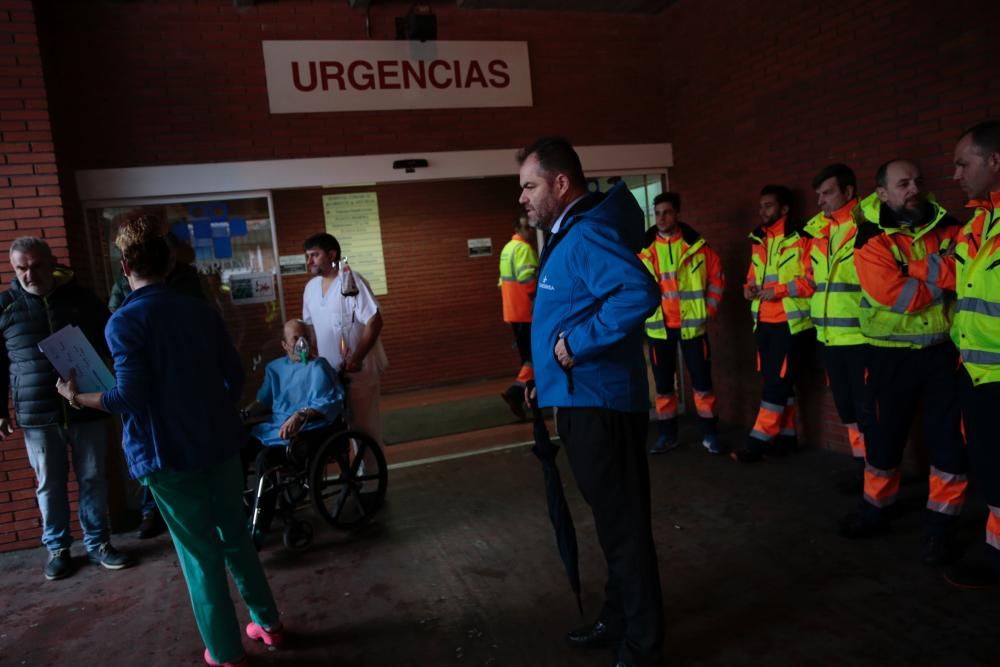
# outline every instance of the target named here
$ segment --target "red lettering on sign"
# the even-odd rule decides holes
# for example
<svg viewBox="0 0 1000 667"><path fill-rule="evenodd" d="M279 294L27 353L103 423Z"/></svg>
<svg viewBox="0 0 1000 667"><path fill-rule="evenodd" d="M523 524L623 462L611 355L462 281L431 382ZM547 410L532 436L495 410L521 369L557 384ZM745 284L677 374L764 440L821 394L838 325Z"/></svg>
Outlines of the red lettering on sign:
<svg viewBox="0 0 1000 667"><path fill-rule="evenodd" d="M488 65L488 72L492 75L489 82L493 87L502 88L508 87L510 83L510 76L507 70L509 66L504 60L491 60Z"/></svg>
<svg viewBox="0 0 1000 667"><path fill-rule="evenodd" d="M435 87L441 89L445 88L451 85L453 81L451 78L447 78L443 81L439 81L434 73L440 68L443 67L446 69L450 69L450 65L447 61L439 60L433 60L428 68L428 74L431 84Z"/></svg>
<svg viewBox="0 0 1000 667"><path fill-rule="evenodd" d="M427 85L427 80L424 61L417 61L417 63L410 61L402 61L403 84L403 88L408 89L411 87L411 79L416 82L419 88L424 89Z"/></svg>
<svg viewBox="0 0 1000 667"><path fill-rule="evenodd" d="M348 68L348 78L353 88L360 90L370 90L375 88L375 77L373 71L372 64L366 61L358 60L352 62ZM362 74L361 79L357 78L358 69L366 69L367 71Z"/></svg>
<svg viewBox="0 0 1000 667"><path fill-rule="evenodd" d="M400 75L397 69L399 66L399 61L377 60L378 84L379 89L400 89L400 84L396 82L389 83L390 78L394 79Z"/></svg>
<svg viewBox="0 0 1000 667"><path fill-rule="evenodd" d="M343 66L341 62L337 61L323 61L319 63L322 83L322 89L325 91L330 89L329 84L330 81L337 81L338 89L342 91L346 88L343 79ZM314 64L310 62L310 67Z"/></svg>
<svg viewBox="0 0 1000 667"><path fill-rule="evenodd" d="M474 83L484 88L488 87L483 71L478 61L473 60L469 63L469 67L465 81L465 87L471 87Z"/></svg>
<svg viewBox="0 0 1000 667"><path fill-rule="evenodd" d="M309 84L302 84L300 73L299 63L293 61L291 64L292 70L293 84L295 88L303 92L308 92L314 90L317 85L315 62L311 61L308 63L309 77Z"/></svg>

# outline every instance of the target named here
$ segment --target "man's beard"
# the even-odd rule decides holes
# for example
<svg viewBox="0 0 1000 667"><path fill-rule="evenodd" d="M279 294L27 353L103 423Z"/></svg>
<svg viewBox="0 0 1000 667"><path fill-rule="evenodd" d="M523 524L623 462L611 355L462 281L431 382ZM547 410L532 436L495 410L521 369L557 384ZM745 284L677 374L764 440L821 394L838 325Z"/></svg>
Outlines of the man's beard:
<svg viewBox="0 0 1000 667"><path fill-rule="evenodd" d="M918 226L924 223L928 216L927 207L925 202L922 201L914 207L910 207L905 205L898 209L893 210L900 224L914 226Z"/></svg>

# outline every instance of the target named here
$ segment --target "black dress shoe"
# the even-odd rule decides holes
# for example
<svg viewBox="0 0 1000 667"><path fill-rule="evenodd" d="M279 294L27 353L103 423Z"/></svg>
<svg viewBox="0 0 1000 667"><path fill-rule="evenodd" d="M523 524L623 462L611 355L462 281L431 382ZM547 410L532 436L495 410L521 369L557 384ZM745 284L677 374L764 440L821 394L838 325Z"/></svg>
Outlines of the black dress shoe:
<svg viewBox="0 0 1000 667"><path fill-rule="evenodd" d="M566 639L571 646L582 649L604 648L609 647L620 641L623 636L621 632L614 631L601 621L597 621L593 624L567 632Z"/></svg>

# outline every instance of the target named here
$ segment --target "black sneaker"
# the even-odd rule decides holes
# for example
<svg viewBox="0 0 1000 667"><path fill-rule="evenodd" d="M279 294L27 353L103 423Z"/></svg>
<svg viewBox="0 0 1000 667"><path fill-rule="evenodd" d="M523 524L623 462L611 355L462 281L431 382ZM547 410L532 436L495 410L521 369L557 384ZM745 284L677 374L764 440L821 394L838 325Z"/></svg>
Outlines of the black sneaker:
<svg viewBox="0 0 1000 667"><path fill-rule="evenodd" d="M72 574L72 562L69 548L65 548L50 552L50 556L48 561L44 568L44 575L47 580L57 580L65 578Z"/></svg>
<svg viewBox="0 0 1000 667"><path fill-rule="evenodd" d="M143 515L139 527L137 535L138 539L149 539L157 536L165 530L166 526L158 510L154 510Z"/></svg>
<svg viewBox="0 0 1000 667"><path fill-rule="evenodd" d="M93 563L100 565L107 569L117 570L126 568L134 564L134 560L128 555L117 550L108 542L99 545L95 550L88 551L89 560Z"/></svg>
<svg viewBox="0 0 1000 667"><path fill-rule="evenodd" d="M1000 568L982 563L958 563L944 570L944 578L948 583L958 588L967 589L986 589L1000 587Z"/></svg>

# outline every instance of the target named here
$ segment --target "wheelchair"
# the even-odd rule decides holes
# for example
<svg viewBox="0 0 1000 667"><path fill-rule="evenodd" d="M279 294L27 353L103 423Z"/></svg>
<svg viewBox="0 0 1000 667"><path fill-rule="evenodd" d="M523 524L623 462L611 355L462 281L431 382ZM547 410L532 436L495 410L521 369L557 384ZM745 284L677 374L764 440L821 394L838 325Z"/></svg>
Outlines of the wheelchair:
<svg viewBox="0 0 1000 667"><path fill-rule="evenodd" d="M330 426L298 434L285 446L264 446L254 440L258 449L250 452L253 460L251 481L244 493L244 505L248 513L248 524L255 546L259 550L263 545L265 535L276 517L283 523L283 544L294 551L307 548L313 542L313 528L309 521L295 518L294 514L310 504L323 520L332 527L346 531L356 530L369 523L385 502L388 478L386 462L381 446L364 432L349 429L342 419Z"/></svg>

